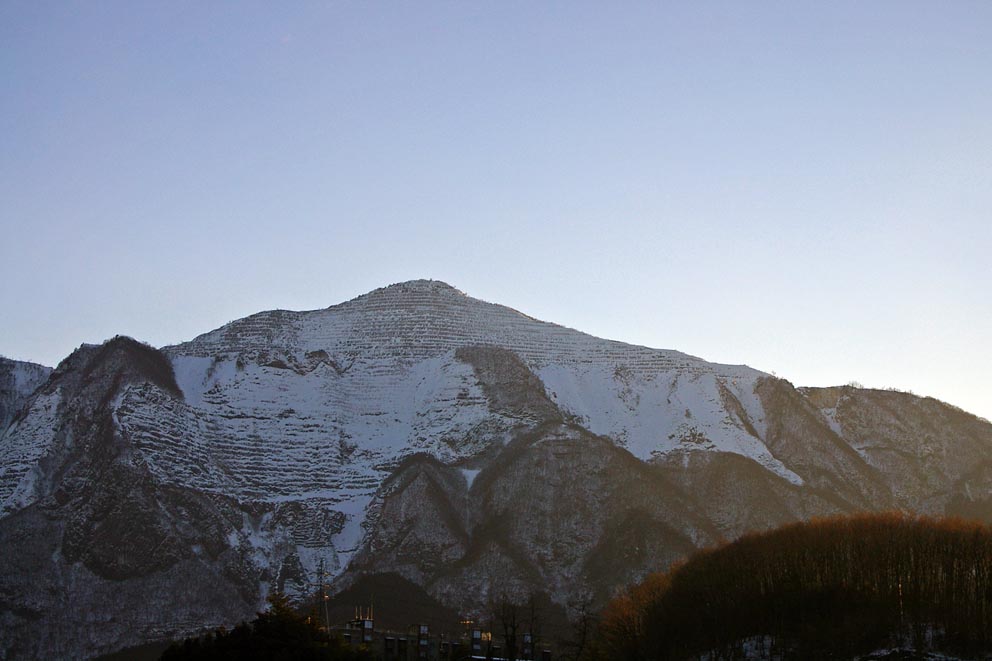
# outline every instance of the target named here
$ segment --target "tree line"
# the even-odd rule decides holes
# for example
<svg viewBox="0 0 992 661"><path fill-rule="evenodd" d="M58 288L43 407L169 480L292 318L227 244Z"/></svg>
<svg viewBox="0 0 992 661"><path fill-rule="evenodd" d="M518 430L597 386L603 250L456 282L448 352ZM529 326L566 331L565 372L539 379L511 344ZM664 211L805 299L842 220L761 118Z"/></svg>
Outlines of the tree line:
<svg viewBox="0 0 992 661"><path fill-rule="evenodd" d="M285 596L277 594L269 597L269 610L259 613L251 623L243 622L228 631L223 628L204 636L191 638L173 644L161 655L161 661L213 661L217 660L262 661L369 661L372 657L364 650L353 649L336 638L319 629L312 618L304 617L292 608Z"/></svg>
<svg viewBox="0 0 992 661"><path fill-rule="evenodd" d="M713 660L780 656L787 658L846 658L883 648L900 648L978 656L992 649L992 529L980 523L954 519L937 519L890 513L813 520L762 533L751 534L717 548L702 551L664 573L654 574L611 601L601 616L594 647L587 659L683 659L706 655Z"/></svg>

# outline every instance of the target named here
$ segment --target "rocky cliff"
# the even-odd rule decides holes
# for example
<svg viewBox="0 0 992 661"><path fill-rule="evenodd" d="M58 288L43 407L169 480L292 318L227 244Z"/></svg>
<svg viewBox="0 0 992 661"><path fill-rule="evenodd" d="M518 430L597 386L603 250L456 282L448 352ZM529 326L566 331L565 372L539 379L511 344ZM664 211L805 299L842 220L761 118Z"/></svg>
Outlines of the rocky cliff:
<svg viewBox="0 0 992 661"><path fill-rule="evenodd" d="M11 360L0 356L0 434L7 427L17 412L27 399L48 377L53 369L33 363Z"/></svg>

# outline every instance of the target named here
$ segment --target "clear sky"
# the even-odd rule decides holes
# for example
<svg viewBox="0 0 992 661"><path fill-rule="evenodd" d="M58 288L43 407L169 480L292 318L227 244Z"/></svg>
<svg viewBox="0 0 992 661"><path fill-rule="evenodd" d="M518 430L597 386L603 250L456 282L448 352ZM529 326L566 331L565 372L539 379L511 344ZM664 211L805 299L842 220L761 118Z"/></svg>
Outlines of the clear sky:
<svg viewBox="0 0 992 661"><path fill-rule="evenodd" d="M0 11L0 354L54 365L78 345L125 333L155 345L178 342L258 310L323 308L386 284L420 277L444 280L472 295L608 338L685 351L713 361L748 364L805 386L860 382L932 395L991 419L992 327L992 12L991 2L450 2L45 2L6 0Z"/></svg>

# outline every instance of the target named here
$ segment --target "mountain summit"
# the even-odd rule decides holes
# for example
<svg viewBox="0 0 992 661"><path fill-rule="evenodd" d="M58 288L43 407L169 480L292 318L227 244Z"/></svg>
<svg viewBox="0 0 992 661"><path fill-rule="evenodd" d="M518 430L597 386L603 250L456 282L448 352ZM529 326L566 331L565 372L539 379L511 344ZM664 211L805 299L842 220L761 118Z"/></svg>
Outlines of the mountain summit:
<svg viewBox="0 0 992 661"><path fill-rule="evenodd" d="M74 352L25 400L0 437L0 596L0 657L79 657L185 634L249 617L273 589L301 598L314 589L315 573L322 564L339 590L368 574L398 574L466 613L477 612L493 597L543 592L560 605L602 602L618 588L715 541L813 516L882 509L989 516L992 487L992 425L944 404L900 393L850 388L802 389L748 367L713 364L685 354L604 340L469 297L446 283L418 280L385 287L323 310L261 312L174 346L156 349L124 337Z"/></svg>

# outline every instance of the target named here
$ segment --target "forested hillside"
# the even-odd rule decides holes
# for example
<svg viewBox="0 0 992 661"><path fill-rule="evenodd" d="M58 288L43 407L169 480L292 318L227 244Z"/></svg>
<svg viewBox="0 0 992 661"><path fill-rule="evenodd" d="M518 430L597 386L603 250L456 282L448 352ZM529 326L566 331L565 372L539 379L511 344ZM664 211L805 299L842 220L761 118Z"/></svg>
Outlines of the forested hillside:
<svg viewBox="0 0 992 661"><path fill-rule="evenodd" d="M765 658L847 658L886 649L940 652L981 659L992 645L992 529L982 524L953 519L930 519L893 513L813 520L764 533L747 535L732 543L698 553L666 573L654 574L610 603L603 616L596 653L597 658L680 659L707 653L714 659Z"/></svg>

